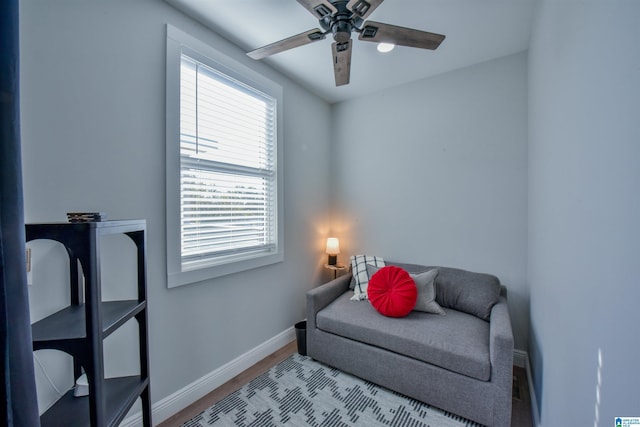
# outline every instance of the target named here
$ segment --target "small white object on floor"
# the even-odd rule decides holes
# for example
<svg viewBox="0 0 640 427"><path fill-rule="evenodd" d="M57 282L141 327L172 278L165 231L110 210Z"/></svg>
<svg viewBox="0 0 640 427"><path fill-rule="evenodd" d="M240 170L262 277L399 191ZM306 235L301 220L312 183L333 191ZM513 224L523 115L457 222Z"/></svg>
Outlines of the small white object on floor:
<svg viewBox="0 0 640 427"><path fill-rule="evenodd" d="M89 393L88 380L87 378L86 373L80 376L76 381L76 383L74 391L74 396L77 397L87 396Z"/></svg>

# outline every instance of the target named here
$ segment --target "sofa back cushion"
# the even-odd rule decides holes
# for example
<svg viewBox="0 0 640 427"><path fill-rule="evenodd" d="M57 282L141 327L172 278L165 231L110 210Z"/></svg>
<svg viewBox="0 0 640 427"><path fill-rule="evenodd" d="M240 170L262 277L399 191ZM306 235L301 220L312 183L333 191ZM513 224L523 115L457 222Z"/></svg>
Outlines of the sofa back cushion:
<svg viewBox="0 0 640 427"><path fill-rule="evenodd" d="M434 267L394 262L387 262L387 265L396 265L414 274L427 271L433 268L438 268L439 273L436 279L436 301L441 307L450 308L470 314L484 320L489 320L492 307L499 301L501 289L499 278L489 274L472 272L464 270L446 267Z"/></svg>

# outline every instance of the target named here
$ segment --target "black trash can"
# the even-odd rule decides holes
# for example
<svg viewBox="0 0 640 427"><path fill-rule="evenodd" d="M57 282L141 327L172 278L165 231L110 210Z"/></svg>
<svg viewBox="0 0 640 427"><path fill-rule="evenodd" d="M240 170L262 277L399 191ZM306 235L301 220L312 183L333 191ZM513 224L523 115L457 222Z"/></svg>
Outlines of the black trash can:
<svg viewBox="0 0 640 427"><path fill-rule="evenodd" d="M307 356L306 345L306 333L307 321L301 321L294 324L296 335L298 353L303 356Z"/></svg>

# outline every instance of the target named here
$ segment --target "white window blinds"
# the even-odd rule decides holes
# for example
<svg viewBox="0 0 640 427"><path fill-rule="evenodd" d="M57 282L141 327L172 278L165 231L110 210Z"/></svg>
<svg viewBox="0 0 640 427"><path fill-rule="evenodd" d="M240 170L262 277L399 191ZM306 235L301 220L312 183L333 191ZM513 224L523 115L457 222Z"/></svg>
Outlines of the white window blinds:
<svg viewBox="0 0 640 427"><path fill-rule="evenodd" d="M181 57L180 76L180 197L181 257L183 270L234 260L277 251L277 240L276 105L277 100L182 53Z"/></svg>

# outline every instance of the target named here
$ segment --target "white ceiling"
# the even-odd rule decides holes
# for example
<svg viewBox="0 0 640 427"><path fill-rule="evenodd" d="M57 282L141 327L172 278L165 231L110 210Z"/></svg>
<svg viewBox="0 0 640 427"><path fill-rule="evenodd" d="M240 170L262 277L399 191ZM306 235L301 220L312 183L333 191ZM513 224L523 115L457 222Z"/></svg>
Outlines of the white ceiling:
<svg viewBox="0 0 640 427"><path fill-rule="evenodd" d="M331 51L332 36L324 40L277 54L262 60L306 87L329 102L333 103L357 97L383 89L525 50L528 46L536 0L386 0L369 16L370 20L443 34L447 37L436 51L398 46L387 55L377 52L375 43L361 42L354 33L350 85L335 87ZM315 18L295 0L165 0L245 50L248 51L320 26Z"/></svg>

